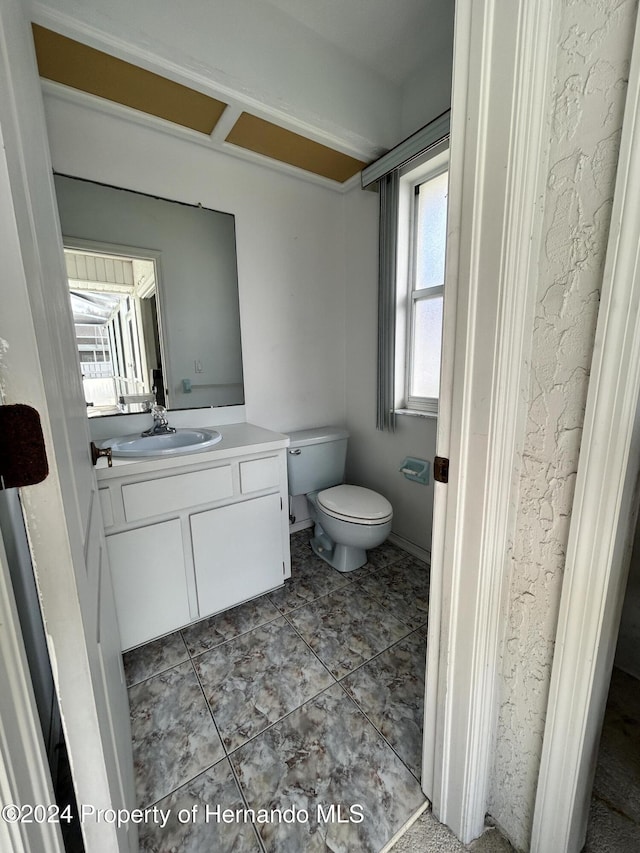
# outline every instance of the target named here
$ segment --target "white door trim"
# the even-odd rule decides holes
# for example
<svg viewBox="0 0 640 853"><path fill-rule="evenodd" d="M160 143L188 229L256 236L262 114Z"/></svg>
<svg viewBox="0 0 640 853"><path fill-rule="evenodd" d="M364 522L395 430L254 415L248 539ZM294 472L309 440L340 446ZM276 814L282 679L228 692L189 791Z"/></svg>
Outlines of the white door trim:
<svg viewBox="0 0 640 853"><path fill-rule="evenodd" d="M0 534L0 683L3 687L0 691L0 804L5 807L13 803L23 805L49 805L55 803L52 784L18 617L3 542ZM43 853L63 853L64 849L59 823L53 822L11 822L0 817L0 848L8 853L26 853L37 850Z"/></svg>
<svg viewBox="0 0 640 853"><path fill-rule="evenodd" d="M609 238L567 551L532 836L532 853L579 851L584 842L599 739L612 668L629 563L629 550L637 512L637 478L640 467L640 439L637 418L640 389L640 211L637 201L640 191L640 16L637 22L629 78Z"/></svg>
<svg viewBox="0 0 640 853"><path fill-rule="evenodd" d="M445 310L456 310L453 350L445 348L442 386L451 396L450 411L439 422L437 455L450 456L450 482L436 493L433 542L424 746L424 791L432 800L434 813L466 844L483 832L495 738L499 649L502 638L504 582L508 576L509 538L517 479L514 468L526 410L527 358L534 320L542 203L548 151L545 126L558 10L554 1L459 0L456 10L447 267ZM456 294L454 309L446 304L452 293Z"/></svg>
<svg viewBox="0 0 640 853"><path fill-rule="evenodd" d="M77 799L98 809L133 805L135 796L127 699L113 605L109 595L107 563L101 575L100 551L102 527L98 506L91 526L92 495L98 491L89 453L89 433L73 336L73 328L43 107L30 27L21 0L0 0L0 253L2 257L0 333L0 374L4 403L27 403L39 412L50 472L44 481L21 489L21 500ZM119 827L96 816L81 823L87 850L137 851L137 824Z"/></svg>

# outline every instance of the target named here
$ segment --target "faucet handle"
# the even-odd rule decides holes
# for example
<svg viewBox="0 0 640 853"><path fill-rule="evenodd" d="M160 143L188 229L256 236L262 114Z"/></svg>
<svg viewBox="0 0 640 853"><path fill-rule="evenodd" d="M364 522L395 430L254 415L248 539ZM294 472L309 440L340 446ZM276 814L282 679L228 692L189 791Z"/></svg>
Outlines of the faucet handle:
<svg viewBox="0 0 640 853"><path fill-rule="evenodd" d="M154 403L151 408L150 412L153 417L155 421L160 421L163 425L168 423L166 416L166 408L160 404Z"/></svg>

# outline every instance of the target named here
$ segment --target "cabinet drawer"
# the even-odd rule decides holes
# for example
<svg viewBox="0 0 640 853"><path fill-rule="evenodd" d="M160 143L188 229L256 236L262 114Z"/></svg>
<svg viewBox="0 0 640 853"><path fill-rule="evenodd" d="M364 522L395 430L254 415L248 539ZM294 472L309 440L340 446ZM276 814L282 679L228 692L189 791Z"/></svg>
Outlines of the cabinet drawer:
<svg viewBox="0 0 640 853"><path fill-rule="evenodd" d="M266 458L246 461L240 463L240 474L241 490L243 494L278 486L279 482L279 472L278 457L275 456Z"/></svg>
<svg viewBox="0 0 640 853"><path fill-rule="evenodd" d="M233 495L233 485L231 465L224 466L125 485L122 489L125 517L128 522L139 520L223 499Z"/></svg>

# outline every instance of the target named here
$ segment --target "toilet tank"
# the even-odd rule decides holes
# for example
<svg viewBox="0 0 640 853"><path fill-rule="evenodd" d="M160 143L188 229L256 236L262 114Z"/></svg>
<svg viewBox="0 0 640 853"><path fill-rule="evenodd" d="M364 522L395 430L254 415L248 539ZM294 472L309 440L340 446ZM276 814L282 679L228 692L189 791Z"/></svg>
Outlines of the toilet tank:
<svg viewBox="0 0 640 853"><path fill-rule="evenodd" d="M339 484L344 480L348 434L346 430L335 427L324 427L297 431L289 434L290 444L287 455L287 463L289 490L291 496L305 494Z"/></svg>

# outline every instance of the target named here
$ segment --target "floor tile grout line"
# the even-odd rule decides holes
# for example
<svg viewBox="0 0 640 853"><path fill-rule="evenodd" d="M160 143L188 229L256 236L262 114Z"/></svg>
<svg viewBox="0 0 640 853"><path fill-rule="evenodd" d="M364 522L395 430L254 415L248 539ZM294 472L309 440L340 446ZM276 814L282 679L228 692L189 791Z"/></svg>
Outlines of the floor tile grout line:
<svg viewBox="0 0 640 853"><path fill-rule="evenodd" d="M350 677L375 660L401 643L407 641L413 634L417 634L421 630L422 626L419 627L411 630L404 636L382 650L376 653L370 658L360 664L348 673L336 680L340 683ZM426 638L423 637L425 644L426 649Z"/></svg>
<svg viewBox="0 0 640 853"><path fill-rule="evenodd" d="M139 805L138 808L143 809L150 809L157 805L165 799L172 796L182 788L198 779L201 776L209 772L220 763L225 760L230 763L227 755L225 754L219 759L198 772L193 776L182 782L166 794L156 800L145 806Z"/></svg>
<svg viewBox="0 0 640 853"><path fill-rule="evenodd" d="M191 670L195 676L198 687L199 687L208 712L211 718L223 750L223 754L219 760L214 762L206 768L200 771L193 776L179 784L166 794L159 798L155 803L159 802L166 797L170 796L182 787L195 779L215 766L221 761L229 758L227 751L216 722L197 672L193 663L190 659Z"/></svg>
<svg viewBox="0 0 640 853"><path fill-rule="evenodd" d="M354 580L346 581L339 586L335 586L330 589L329 590L304 601L294 607L292 607L285 611L278 609L283 616L300 608L306 606L326 597L331 594L352 585L357 582L355 578ZM335 570L336 574L340 574ZM277 606L274 602L274 606L277 607Z"/></svg>
<svg viewBox="0 0 640 853"><path fill-rule="evenodd" d="M283 616L274 605L276 612L274 617L258 623L245 630L244 630L233 636L224 639L209 648L193 654L187 649L190 659L195 660L204 655L212 651L236 640L252 632L257 629L275 621Z"/></svg>
<svg viewBox="0 0 640 853"><path fill-rule="evenodd" d="M199 773L178 785L167 794L147 806L140 806L140 808L145 808L150 809L177 792L184 787L210 771L219 764L224 761L228 764L230 770L241 800L248 811L250 808L244 790L238 778L234 767L229 755L226 752L220 759L199 772ZM255 824L251 822L255 837L259 847L260 853L267 853L266 849L260 837Z"/></svg>
<svg viewBox="0 0 640 853"><path fill-rule="evenodd" d="M273 589L256 596L230 608L222 610L191 623L178 629L181 634L189 655L193 657L200 653L191 655L187 641L184 637L184 633L194 629L199 625L204 625L204 623L229 614L235 610L239 610L256 602L267 601L276 612L274 617L265 619L261 624L265 624L278 617L277 609L269 597ZM246 630L240 633L247 633ZM252 631L253 628L247 629ZM221 641L226 643L226 640Z"/></svg>
<svg viewBox="0 0 640 853"><path fill-rule="evenodd" d="M369 598L378 604L394 618L409 628L410 631L417 630L423 623L417 626L409 625L407 621L403 619L391 610L380 597L366 589L361 589L364 596ZM313 601L317 601L334 593L345 591L349 586L360 585L367 579L361 577L354 580L350 583L334 589ZM299 607L293 608L290 612L306 605L300 605ZM305 604L313 603L312 601Z"/></svg>
<svg viewBox="0 0 640 853"><path fill-rule="evenodd" d="M382 592L381 592L379 596L374 592L368 590L364 590L365 593L371 596L375 600L379 602L384 608L398 619L406 624L408 623L400 617L395 614L385 601ZM424 615L428 615L428 612Z"/></svg>
<svg viewBox="0 0 640 853"><path fill-rule="evenodd" d="M270 723L263 729L253 735L243 743L227 753L227 757L231 760L231 756L264 734L275 726L281 723L293 714L300 710L306 705L314 701L324 693L333 688L339 683L334 679L333 683L322 689L307 699L301 704L287 712L277 720Z"/></svg>
<svg viewBox="0 0 640 853"><path fill-rule="evenodd" d="M188 657L180 661L172 664L163 669L153 673L137 682L127 685L127 692L133 688L142 685L156 677L163 675L189 662L192 660Z"/></svg>
<svg viewBox="0 0 640 853"><path fill-rule="evenodd" d="M345 591L349 588L357 585L363 581L362 577L334 588L314 598L304 602L286 611L286 613L282 611L283 615L286 615L302 608L308 606L328 597L333 594ZM364 595L372 599L381 606L394 617L405 624L407 624L393 613L388 607L373 594L366 590L363 590Z"/></svg>
<svg viewBox="0 0 640 853"><path fill-rule="evenodd" d="M195 659L208 652L240 637L279 618L283 615L271 601L269 600L275 611L275 615L271 618L252 626L252 627L233 636L225 639L213 646L200 652L191 654L183 634L191 625L164 636L170 636L173 634L179 634L184 645L187 657L184 658L146 676L137 681L127 685L127 689L145 682L158 675L165 673L190 660ZM265 593L264 595L250 601L258 600L263 597L268 598L269 593ZM157 641L151 640L150 644ZM222 614L229 611L221 611ZM126 679L126 671L125 673L125 681ZM144 646L136 647L143 648Z"/></svg>
<svg viewBox="0 0 640 853"><path fill-rule="evenodd" d="M183 638L181 629L179 629L154 640L149 641L149 643L138 646L131 650L122 653L123 663L123 668L125 671L125 683L126 681L126 669L124 666L124 656L130 652L143 648L147 645L172 636L175 634L179 634L184 646L187 657L180 660L142 678L138 681L132 682L131 684L127 683L127 689L142 683L157 675L161 674L180 665L189 659L189 653Z"/></svg>
<svg viewBox="0 0 640 853"><path fill-rule="evenodd" d="M286 614L283 614L287 622L307 648L319 662L336 684L338 680L336 677L331 671L327 665L319 656L311 646L292 621L288 618Z"/></svg>
<svg viewBox="0 0 640 853"><path fill-rule="evenodd" d="M226 747L211 707L207 699L205 691L195 666L194 661L190 659L191 666L203 696L206 705L222 747L223 751L223 755L219 760L182 783L175 788L165 796L168 797L175 793L181 788L193 781L216 766L222 761L226 761L232 774L235 783L242 802L247 809L249 808L248 802L246 798L244 790L241 785L232 762L230 758L230 754ZM260 849L261 853L266 853L264 846L255 826L252 824L253 830ZM159 802L166 797L161 797L155 804Z"/></svg>
<svg viewBox="0 0 640 853"><path fill-rule="evenodd" d="M382 607L384 611L388 614L403 627L406 631L403 635L396 640L395 640L389 645L394 645L396 641L399 642L404 639L410 634L421 629L426 623L422 623L417 626L412 626L410 625L395 614L382 604L379 600L372 596L371 595L371 599L377 604ZM296 610L302 609L302 606L290 611L286 614L283 614L297 631L305 642L309 645L308 641L304 637L296 627L294 623L287 617ZM325 598L332 593L330 593L315 600L318 601L322 599L320 598ZM341 587L340 589L332 591L334 592L338 592L345 589L345 587ZM391 646L388 646L380 652L376 652L374 657ZM315 603L314 601L309 603ZM344 676L340 676L341 679ZM363 664L359 664L358 667L361 665ZM366 663L367 661L362 662ZM323 664L325 663L321 661Z"/></svg>
<svg viewBox="0 0 640 853"><path fill-rule="evenodd" d="M227 754L227 760L231 769L232 774L237 787L240 793L241 798L247 810L251 808L244 789L239 778L233 763L229 754ZM266 849L254 822L252 821L252 825L256 839L257 839L260 850L262 853L266 853Z"/></svg>
<svg viewBox="0 0 640 853"><path fill-rule="evenodd" d="M332 680L331 684L308 697L300 704L289 710L282 716L276 720L269 722L267 726L254 734L243 743L232 749L228 748L221 733L220 728L215 718L215 714L207 699L205 691L192 659L191 662L194 669L210 713L213 719L221 741L226 756L228 757L264 732L271 728L307 703L318 697L327 689L334 686L337 680L334 676L308 645L304 639L286 617L282 614L285 623L289 625L307 647L322 666Z"/></svg>
<svg viewBox="0 0 640 853"><path fill-rule="evenodd" d="M380 730L373 720L369 716L366 712L358 703L354 697L350 695L340 680L338 683L345 694L369 723L379 736L380 736L393 752L407 770L421 786L421 780L408 765L391 742L386 737Z"/></svg>
<svg viewBox="0 0 640 853"><path fill-rule="evenodd" d="M409 628L407 633L381 650L377 652L370 658L363 661L352 670L339 677L335 676L326 663L322 660L296 626L291 620L287 619L290 625L318 660L329 673L332 677L338 683L363 667L398 644L405 641L412 634L416 633L423 627L422 625L415 628ZM284 614L286 619L288 614Z"/></svg>

